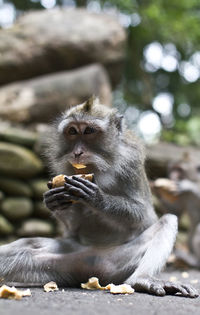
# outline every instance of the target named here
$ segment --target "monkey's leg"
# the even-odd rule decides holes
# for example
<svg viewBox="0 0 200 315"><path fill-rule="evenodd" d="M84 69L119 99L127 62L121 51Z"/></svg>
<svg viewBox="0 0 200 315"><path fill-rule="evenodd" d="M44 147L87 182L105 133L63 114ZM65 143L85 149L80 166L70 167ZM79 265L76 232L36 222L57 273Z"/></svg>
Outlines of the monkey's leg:
<svg viewBox="0 0 200 315"><path fill-rule="evenodd" d="M144 254L141 259L135 271L125 282L131 285L136 291L140 291L162 296L166 294L174 294L179 293L184 296L191 297L197 297L198 295L197 291L190 286L157 279L153 278L156 273L160 271L165 264L169 255L172 250L175 240L177 232L177 218L175 215L167 214L162 217L154 224L139 236L138 242L145 248Z"/></svg>
<svg viewBox="0 0 200 315"><path fill-rule="evenodd" d="M67 286L71 284L68 278L69 267L68 269L68 259L63 260L62 258L80 251L79 245L71 240L54 240L54 239L38 237L39 238L33 238L21 239L6 245L0 246L0 284L6 283L7 284L24 285L41 286L50 281L53 280L58 283L62 283Z"/></svg>

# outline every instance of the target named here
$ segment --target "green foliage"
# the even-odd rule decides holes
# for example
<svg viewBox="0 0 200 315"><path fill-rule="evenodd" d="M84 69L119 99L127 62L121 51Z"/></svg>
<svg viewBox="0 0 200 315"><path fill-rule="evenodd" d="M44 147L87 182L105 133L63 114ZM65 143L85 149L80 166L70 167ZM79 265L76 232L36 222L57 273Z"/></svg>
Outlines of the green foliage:
<svg viewBox="0 0 200 315"><path fill-rule="evenodd" d="M24 11L32 9L40 9L44 8L41 4L39 0L38 1L22 0L11 0L7 2L13 3L16 9L22 11Z"/></svg>
<svg viewBox="0 0 200 315"><path fill-rule="evenodd" d="M183 146L191 144L195 145L200 146L200 136L199 138L200 132L200 117L192 117L186 121L182 120L177 120L174 129L170 130L163 130L162 137L163 140L170 142L174 142L178 144Z"/></svg>

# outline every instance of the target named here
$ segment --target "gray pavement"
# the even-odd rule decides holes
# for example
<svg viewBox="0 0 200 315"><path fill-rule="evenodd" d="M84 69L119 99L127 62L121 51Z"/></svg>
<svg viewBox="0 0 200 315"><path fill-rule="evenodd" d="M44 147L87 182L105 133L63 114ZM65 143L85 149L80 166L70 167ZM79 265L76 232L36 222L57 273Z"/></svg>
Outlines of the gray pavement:
<svg viewBox="0 0 200 315"><path fill-rule="evenodd" d="M66 289L55 292L46 293L40 288L31 289L32 295L31 297L25 297L21 300L17 301L0 299L0 315L20 315L24 314L31 315L61 315L59 314L92 315L102 314L109 315L128 314L151 315L172 315L193 314L197 315L200 314L200 298L193 299L185 298L178 296L170 296L158 297L140 293L135 293L131 295L113 295L103 291L88 291L81 289ZM166 272L161 275L161 278L169 279L171 277L175 277L180 281L190 284L198 280L198 283L192 284L200 293L200 271L188 270L189 277L187 279L183 278L181 271Z"/></svg>

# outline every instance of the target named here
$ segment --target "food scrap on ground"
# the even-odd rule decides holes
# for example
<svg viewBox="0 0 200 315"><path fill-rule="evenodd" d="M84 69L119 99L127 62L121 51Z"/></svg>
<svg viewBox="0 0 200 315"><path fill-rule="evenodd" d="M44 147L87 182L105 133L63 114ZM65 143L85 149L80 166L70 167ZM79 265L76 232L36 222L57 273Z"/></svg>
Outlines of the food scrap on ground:
<svg viewBox="0 0 200 315"><path fill-rule="evenodd" d="M184 279L185 277L185 279L189 277L189 273L187 272L182 272L182 274L181 274Z"/></svg>
<svg viewBox="0 0 200 315"><path fill-rule="evenodd" d="M89 278L89 279L87 283L81 283L81 287L84 289L91 290L99 289L101 290L105 290L105 287L102 287L99 283L99 279L96 277L93 277Z"/></svg>
<svg viewBox="0 0 200 315"><path fill-rule="evenodd" d="M22 297L31 296L31 292L30 289L22 290L18 290L18 289L14 287L10 287L6 285L4 285L0 287L0 298L11 299L13 299L18 300L22 298Z"/></svg>
<svg viewBox="0 0 200 315"><path fill-rule="evenodd" d="M87 283L82 283L81 286L83 289L92 290L108 290L113 294L131 294L135 291L134 290L130 285L126 284L117 285L111 284L113 283L106 285L108 286L102 287L99 283L99 279L96 277L92 277L91 279L90 277Z"/></svg>
<svg viewBox="0 0 200 315"><path fill-rule="evenodd" d="M134 290L130 285L126 284L116 285L112 284L108 284L106 287L106 289L110 290L110 293L115 294L130 294L134 293Z"/></svg>
<svg viewBox="0 0 200 315"><path fill-rule="evenodd" d="M59 290L57 284L53 281L51 281L47 283L44 285L44 291L46 292L50 292Z"/></svg>

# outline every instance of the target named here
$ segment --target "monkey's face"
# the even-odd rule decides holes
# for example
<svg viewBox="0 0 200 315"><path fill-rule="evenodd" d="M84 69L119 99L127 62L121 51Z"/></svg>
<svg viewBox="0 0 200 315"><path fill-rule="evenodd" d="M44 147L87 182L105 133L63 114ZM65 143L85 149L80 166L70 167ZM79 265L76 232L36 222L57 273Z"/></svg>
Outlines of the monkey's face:
<svg viewBox="0 0 200 315"><path fill-rule="evenodd" d="M105 172L112 169L115 162L120 154L119 150L121 141L123 137L123 125L122 120L123 116L117 113L116 109L110 108L99 103L97 99L95 100L89 100L82 104L73 107L67 110L63 115L54 125L52 131L49 136L48 147L47 152L51 168L57 174L71 174L73 170L72 165L75 164L82 164L88 167L86 171L93 173L97 171L101 171Z"/></svg>
<svg viewBox="0 0 200 315"><path fill-rule="evenodd" d="M108 120L103 120L92 118L87 117L87 119L75 119L71 117L64 120L59 124L58 128L62 142L62 160L64 163L77 164L82 164L87 166L93 169L96 168L100 170L104 170L112 164L113 153L114 149L113 146L115 135L115 128L111 128Z"/></svg>

